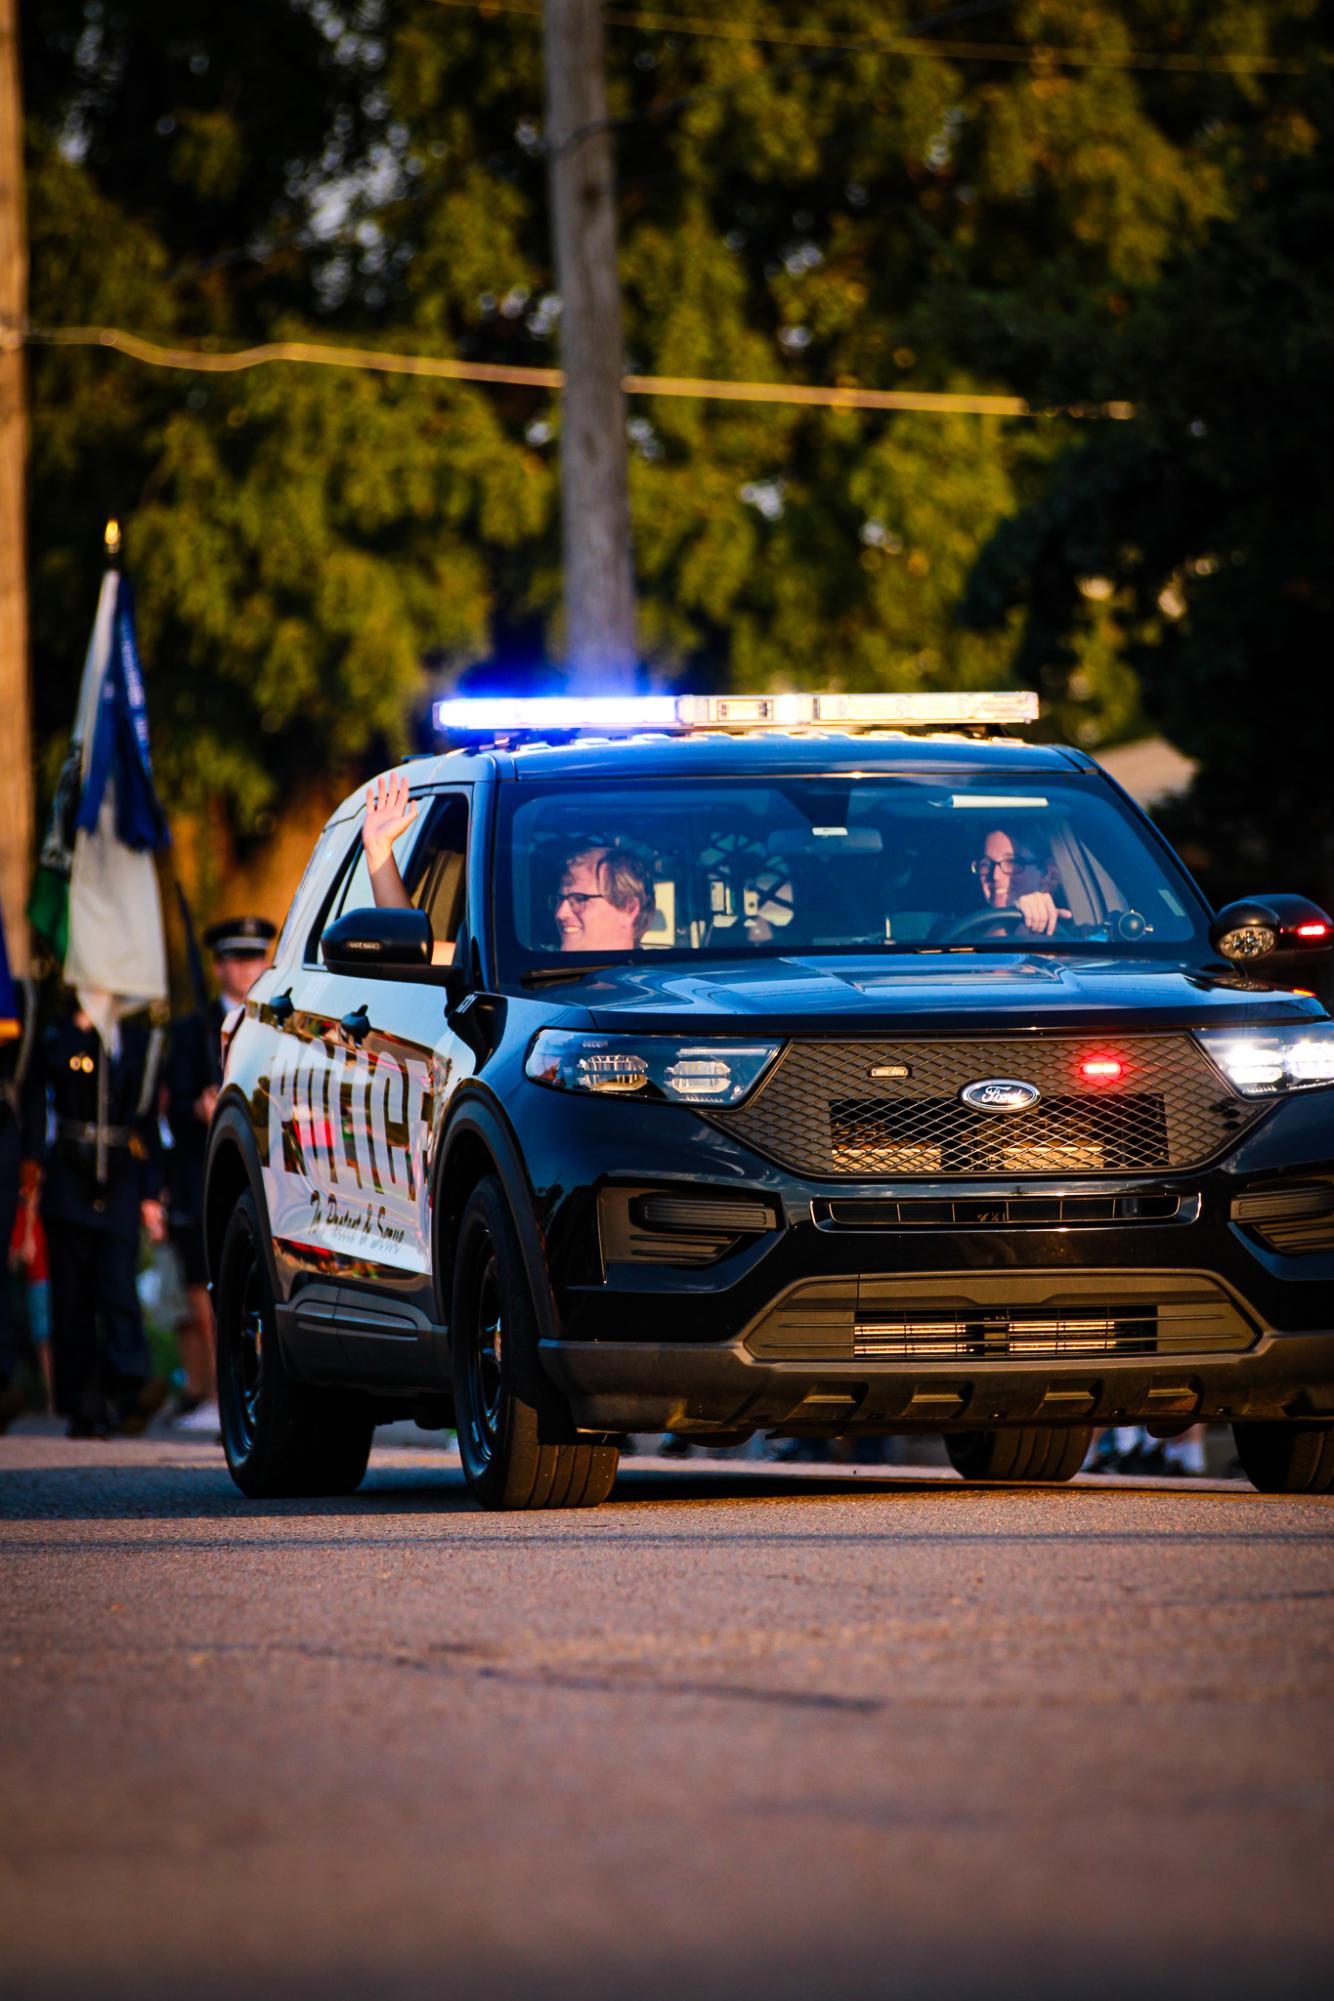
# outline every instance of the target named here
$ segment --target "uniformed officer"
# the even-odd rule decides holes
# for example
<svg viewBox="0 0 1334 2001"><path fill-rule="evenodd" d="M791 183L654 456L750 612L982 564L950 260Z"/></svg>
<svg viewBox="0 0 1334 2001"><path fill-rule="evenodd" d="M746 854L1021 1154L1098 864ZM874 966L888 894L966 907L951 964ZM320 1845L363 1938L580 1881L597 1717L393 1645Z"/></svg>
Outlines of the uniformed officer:
<svg viewBox="0 0 1334 2001"><path fill-rule="evenodd" d="M226 919L206 929L203 941L212 954L219 996L173 1024L165 1074L167 1118L173 1142L168 1168L170 1235L180 1258L190 1311L190 1322L178 1332L186 1385L175 1409L179 1430L211 1435L218 1429L214 1372L213 1318L207 1287L203 1231L204 1177L208 1128L221 1082L221 1030L226 1014L245 999L260 974L270 963L277 928L265 918L251 915Z"/></svg>
<svg viewBox="0 0 1334 2001"><path fill-rule="evenodd" d="M30 980L13 980L13 1014L6 1017L5 1032L0 1040L0 1254L7 1253L12 1237L20 1193L22 1142L22 1103L31 1066L36 1026L35 994ZM0 1433L23 1411L23 1396L17 1384L19 1334L12 1311L7 1273L0 1262Z"/></svg>
<svg viewBox="0 0 1334 2001"><path fill-rule="evenodd" d="M41 1167L41 1212L49 1249L54 1397L73 1438L140 1432L162 1400L166 1387L153 1377L135 1282L141 1225L158 1241L165 1230L157 1093L164 1031L135 1019L120 1024L117 1053L110 1053L86 1015L75 1005L37 1038L32 1089L25 1095L25 1154Z"/></svg>

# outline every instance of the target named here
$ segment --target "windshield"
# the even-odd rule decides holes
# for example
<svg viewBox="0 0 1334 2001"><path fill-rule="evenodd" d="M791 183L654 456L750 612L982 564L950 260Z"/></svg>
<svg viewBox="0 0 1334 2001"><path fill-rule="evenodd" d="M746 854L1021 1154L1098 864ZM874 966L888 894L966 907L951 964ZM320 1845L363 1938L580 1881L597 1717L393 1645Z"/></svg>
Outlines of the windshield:
<svg viewBox="0 0 1334 2001"><path fill-rule="evenodd" d="M1158 956L1207 956L1206 912L1188 879L1095 774L1007 783L938 773L883 776L588 781L501 787L496 909L501 965L510 972L648 956L685 959L769 955L1031 951L1039 938L1046 950Z"/></svg>

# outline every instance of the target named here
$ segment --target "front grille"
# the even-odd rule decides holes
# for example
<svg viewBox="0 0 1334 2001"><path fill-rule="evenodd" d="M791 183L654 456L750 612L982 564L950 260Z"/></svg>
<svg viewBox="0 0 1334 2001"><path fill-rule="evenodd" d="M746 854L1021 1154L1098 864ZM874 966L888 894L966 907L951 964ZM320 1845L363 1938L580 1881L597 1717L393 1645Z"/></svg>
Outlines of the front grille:
<svg viewBox="0 0 1334 2001"><path fill-rule="evenodd" d="M1047 1271L921 1274L901 1278L867 1275L799 1282L773 1303L748 1330L746 1344L757 1358L776 1361L894 1361L914 1358L1008 1362L1067 1356L1182 1356L1235 1352L1251 1345L1255 1330L1225 1290L1208 1275L1161 1272L1059 1274Z"/></svg>
<svg viewBox="0 0 1334 2001"><path fill-rule="evenodd" d="M905 1315L888 1321L855 1324L853 1359L898 1359L916 1356L1009 1359L1097 1354L1152 1355L1166 1350L1178 1354L1189 1329L1173 1325L1165 1344L1161 1344L1159 1312L1112 1306L1101 1314L994 1314L989 1317L915 1319Z"/></svg>
<svg viewBox="0 0 1334 2001"><path fill-rule="evenodd" d="M871 1197L826 1199L813 1205L817 1225L835 1231L924 1229L1061 1228L1084 1224L1156 1224L1195 1221L1199 1212L1199 1196L1165 1192L1124 1194Z"/></svg>
<svg viewBox="0 0 1334 2001"><path fill-rule="evenodd" d="M822 1178L1060 1177L1153 1172L1197 1166L1221 1151L1268 1108L1237 1096L1188 1035L1116 1039L1124 1075L1114 1084L1083 1079L1079 1060L1108 1050L1108 1039L1046 1036L928 1042L793 1042L754 1098L734 1111L715 1111L708 1116L751 1147L796 1172ZM989 1078L1021 1079L1037 1086L1042 1098L1031 1110L1013 1113L978 1111L960 1102L958 1093L971 1082ZM892 1082L874 1078L872 1071L889 1072Z"/></svg>

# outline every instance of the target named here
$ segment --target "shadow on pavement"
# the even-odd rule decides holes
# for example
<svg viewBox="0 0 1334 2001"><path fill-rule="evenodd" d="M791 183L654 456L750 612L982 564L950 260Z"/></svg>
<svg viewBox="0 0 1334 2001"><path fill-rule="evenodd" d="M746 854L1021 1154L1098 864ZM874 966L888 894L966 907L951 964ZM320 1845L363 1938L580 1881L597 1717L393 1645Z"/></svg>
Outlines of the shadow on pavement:
<svg viewBox="0 0 1334 2001"><path fill-rule="evenodd" d="M397 1455L378 1451L363 1488L350 1496L257 1501L242 1496L221 1463L185 1458L166 1444L139 1451L132 1462L99 1462L86 1447L44 1453L39 1463L0 1464L0 1520L63 1523L75 1520L113 1522L222 1521L354 1522L406 1515L472 1517L477 1525L515 1540L520 1526L516 1515L487 1515L469 1498L454 1454L433 1463L394 1464ZM1002 1500L1044 1498L1087 1520L1088 1509L1126 1496L1264 1501L1246 1483L1217 1481L1153 1482L1083 1476L1066 1487L968 1485L952 1474L914 1468L789 1469L773 1465L724 1463L659 1466L633 1461L622 1468L612 1495L599 1510L539 1513L524 1518L524 1530L542 1539L611 1532L648 1508L659 1514L702 1504L931 1499L954 1510Z"/></svg>

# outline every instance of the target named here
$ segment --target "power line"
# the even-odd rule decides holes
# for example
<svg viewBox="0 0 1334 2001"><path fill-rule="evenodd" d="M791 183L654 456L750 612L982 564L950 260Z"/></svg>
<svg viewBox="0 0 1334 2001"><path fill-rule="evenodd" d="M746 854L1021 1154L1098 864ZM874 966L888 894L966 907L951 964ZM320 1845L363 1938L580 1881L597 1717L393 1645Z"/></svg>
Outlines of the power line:
<svg viewBox="0 0 1334 2001"><path fill-rule="evenodd" d="M208 374L233 374L274 363L327 366L382 373L552 389L561 388L564 374L555 369L468 362L452 358L293 340L269 342L238 350L206 350L162 345L134 332L109 326L70 326L27 329L27 345L107 348L154 367ZM7 344L16 344L11 334Z"/></svg>
<svg viewBox="0 0 1334 2001"><path fill-rule="evenodd" d="M730 22L650 11L607 8L602 16L608 26L774 46L792 46L854 54L896 54L954 60L1226 75L1302 74L1306 64L1297 59L1225 52L1208 53L1137 50L1113 51L1038 43L942 43L911 34L873 39L834 36L775 24ZM540 23L542 8L515 0L432 0L436 6L475 13L483 19L504 14ZM964 9L935 19L941 25L963 17ZM917 28L935 25L931 16Z"/></svg>
<svg viewBox="0 0 1334 2001"><path fill-rule="evenodd" d="M368 372L559 391L564 385L564 373L557 369L471 362L454 358L291 340L222 351L167 346L130 331L109 326L29 327L25 338L28 345L107 348L152 367L208 374L233 374L276 363L336 367ZM819 385L629 374L622 379L626 394L803 407L1020 417L1060 414L1084 418L1127 419L1134 415L1133 405L1120 401L1048 410L1013 395L863 388L854 384ZM0 337L0 346L19 346L21 338L9 331Z"/></svg>

